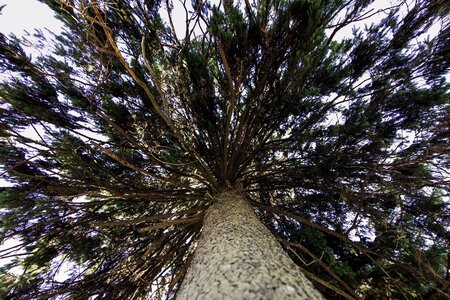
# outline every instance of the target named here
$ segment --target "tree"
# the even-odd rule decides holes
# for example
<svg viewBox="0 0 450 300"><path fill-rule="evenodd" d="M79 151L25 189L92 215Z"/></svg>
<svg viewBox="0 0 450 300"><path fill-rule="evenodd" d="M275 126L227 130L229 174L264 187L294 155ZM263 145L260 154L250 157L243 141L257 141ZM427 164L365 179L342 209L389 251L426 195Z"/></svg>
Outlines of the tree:
<svg viewBox="0 0 450 300"><path fill-rule="evenodd" d="M381 10L373 9L369 0L345 1L274 0L270 1L182 2L141 0L134 1L46 0L64 26L63 33L50 38L38 30L35 34L41 54L33 57L24 52L24 39L0 34L0 56L2 73L0 117L2 176L14 186L0 188L1 240L17 239L18 245L0 251L0 258L15 257L13 262L2 268L0 288L7 299L53 298L84 299L129 299L175 297L194 266L207 232L208 216L223 198L250 203L262 223L267 227L284 250L326 298L407 299L433 298L442 300L449 296L449 148L450 111L447 80L450 48L449 2L439 0L392 3ZM181 24L172 13L180 7L185 16L184 32L175 29ZM66 264L72 265L68 279L59 280L60 269ZM353 34L338 40L339 33L353 26ZM8 269L20 265L24 274L15 276ZM383 16L379 21L361 27L371 16ZM431 27L439 29L436 35L425 37ZM250 207L246 208L245 218L250 218Z"/></svg>

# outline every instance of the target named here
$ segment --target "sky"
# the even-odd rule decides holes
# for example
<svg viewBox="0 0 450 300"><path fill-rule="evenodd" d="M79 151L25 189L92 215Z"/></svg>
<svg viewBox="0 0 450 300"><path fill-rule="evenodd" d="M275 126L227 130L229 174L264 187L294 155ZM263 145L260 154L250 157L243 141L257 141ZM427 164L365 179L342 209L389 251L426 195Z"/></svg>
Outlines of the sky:
<svg viewBox="0 0 450 300"><path fill-rule="evenodd" d="M36 0L0 0L0 7L5 5L0 16L0 32L7 35L13 33L18 36L22 36L26 31L31 34L34 32L34 28L43 29L47 28L56 33L60 33L62 23L53 16L53 12L44 4ZM185 33L184 10L179 0L173 0L174 5L173 10L173 17L175 29L179 40L183 38ZM396 1L388 0L375 0L371 7L373 12L387 7ZM361 21L358 25L362 27L366 22L378 21L386 16L383 11L373 16L370 20ZM351 27L343 29L334 39L342 39L351 34ZM423 36L428 35L435 36L441 25L437 23ZM167 9L163 6L160 11L163 18L167 18ZM35 132L30 130L29 134L31 138L39 139ZM5 186L9 184L3 180L0 172L0 186ZM24 50L30 53L34 52L30 44ZM405 3L403 12L404 14L407 6ZM218 0L209 0L214 4ZM447 75L447 81L450 81L450 75ZM411 2L407 0L403 3Z"/></svg>
<svg viewBox="0 0 450 300"><path fill-rule="evenodd" d="M24 30L32 34L36 27L40 29L48 28L57 33L61 26L61 22L53 17L53 12L44 4L36 0L0 0L0 6L6 5L3 10L0 16L0 32L7 34L11 32L19 36L23 34ZM184 12L180 2L175 0L173 10L173 18L176 31L179 38L185 33ZM375 11L388 7L395 1L389 0L375 0L370 7ZM351 33L351 28L347 28L347 30L343 30L337 35L337 39L340 39ZM371 21L379 20L387 15L382 12L372 17ZM431 35L436 34L440 24L436 24L430 31ZM162 16L165 17L166 8L161 8L165 11L160 11ZM359 22L362 24L356 24L363 26L368 20ZM215 4L215 0L209 1ZM177 20L184 20L178 23ZM408 7L405 3L404 8Z"/></svg>
<svg viewBox="0 0 450 300"><path fill-rule="evenodd" d="M0 7L5 5L0 16L0 32L7 35L11 33L21 37L26 31L31 34L34 32L34 28L43 29L47 28L56 33L60 33L62 24L60 21L53 17L53 12L44 4L36 0L0 0ZM173 17L174 25L178 38L182 39L185 33L184 10L179 0L173 0L174 5L173 10ZM396 1L390 0L375 0L371 7L373 13L389 6ZM358 26L364 26L364 23L378 21L387 15L385 12L380 12L368 20L359 22ZM352 34L351 26L343 30L334 37L339 40ZM435 36L440 28L440 24L436 23L425 35ZM164 4L160 10L161 16L167 20L167 11ZM26 134L31 138L39 140L38 136L32 129ZM0 174L0 187L10 185L2 179ZM33 53L32 44L24 49L28 53ZM407 2L413 2L408 0L404 2L403 13L406 12ZM209 0L213 3L217 3L217 0ZM447 81L450 81L450 75L447 75Z"/></svg>
<svg viewBox="0 0 450 300"><path fill-rule="evenodd" d="M21 37L26 32L33 34L35 28L44 30L46 28L56 33L60 32L61 22L53 17L53 13L48 6L36 0L0 0L0 7L5 5L0 16L0 32L7 35L11 33ZM182 39L185 33L184 10L180 1L174 0L173 15L174 25L178 38ZM9 240L0 247L8 248L18 243L16 240ZM167 11L163 4L160 12L163 17L167 18ZM10 186L11 184L3 180L0 174L0 186ZM27 135L31 138L40 139L31 130ZM344 32L336 37L341 38L345 37L346 33ZM32 53L33 49L30 46L25 51ZM9 260L0 260L0 266ZM20 269L17 269L17 273L20 273ZM387 1L383 0L385 6ZM213 0L212 2L218 2Z"/></svg>
<svg viewBox="0 0 450 300"><path fill-rule="evenodd" d="M61 27L61 22L54 18L50 9L44 4L35 0L0 0L0 6L6 5L2 11L2 15L0 15L0 31L5 34L12 32L17 35L21 35L25 30L31 33L34 31L34 28L51 28L52 30L56 30Z"/></svg>
<svg viewBox="0 0 450 300"><path fill-rule="evenodd" d="M46 28L50 29L54 32L58 32L62 23L53 17L53 12L44 4L36 0L0 0L0 6L6 5L3 10L0 16L0 32L6 34L13 33L18 36L22 35L26 31L33 34L34 28L42 29ZM179 1L174 1L173 13L174 17L174 23L175 29L179 38L185 33L185 22L175 22L179 19L184 20L184 10ZM166 11L164 7L163 17Z"/></svg>
<svg viewBox="0 0 450 300"><path fill-rule="evenodd" d="M0 0L0 7L5 5L0 16L0 31L4 34L13 33L18 36L22 36L26 31L32 34L34 32L34 28L43 29L47 28L56 33L60 32L61 22L53 17L53 12L44 4L36 0ZM179 20L184 20L184 10L178 1L174 1L174 21ZM184 34L185 30L184 22L175 22L175 26L178 38L182 38ZM376 10L388 6L390 1L384 0L375 1L374 9ZM342 32L335 37L340 40L351 33L351 27L347 30ZM0 247L10 247L18 242L10 240ZM436 23L436 26L430 30L429 34L435 35L440 26ZM373 21L383 18L385 15L382 12L374 17ZM0 187L8 185L8 183L1 179L0 173ZM8 261L0 260L0 266ZM67 270L67 265L62 272ZM165 11L161 11L163 16Z"/></svg>
<svg viewBox="0 0 450 300"><path fill-rule="evenodd" d="M62 24L52 16L52 12L46 5L35 0L0 0L0 7L5 5L0 16L0 32L6 35L13 33L18 36L23 35L25 31L33 33L35 28L43 29L48 28L58 32ZM8 240L0 247L7 248L15 245L19 242L12 240ZM5 186L10 185L1 178L0 179L0 186ZM0 259L0 266L10 261L10 259ZM13 272L21 273L19 268L16 270L10 270Z"/></svg>

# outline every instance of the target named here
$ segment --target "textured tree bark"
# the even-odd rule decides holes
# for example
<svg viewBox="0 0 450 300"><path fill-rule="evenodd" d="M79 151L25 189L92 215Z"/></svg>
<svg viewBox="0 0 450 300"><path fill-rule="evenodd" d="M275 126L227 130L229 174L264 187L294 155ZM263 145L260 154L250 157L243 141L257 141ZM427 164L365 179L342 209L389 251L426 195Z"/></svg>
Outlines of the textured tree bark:
<svg viewBox="0 0 450 300"><path fill-rule="evenodd" d="M242 195L234 191L227 191L216 197L215 201L209 209L205 217L203 230L196 250L185 277L176 296L177 300L190 299L320 299L324 299L284 251L270 232L259 220L251 207Z"/></svg>

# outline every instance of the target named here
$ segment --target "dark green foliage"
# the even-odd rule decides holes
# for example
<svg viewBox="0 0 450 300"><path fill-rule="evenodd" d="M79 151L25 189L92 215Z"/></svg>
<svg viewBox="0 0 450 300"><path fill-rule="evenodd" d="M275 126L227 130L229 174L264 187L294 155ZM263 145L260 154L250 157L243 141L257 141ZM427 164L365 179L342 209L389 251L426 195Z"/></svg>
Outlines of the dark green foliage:
<svg viewBox="0 0 450 300"><path fill-rule="evenodd" d="M14 186L0 188L0 242L16 242L15 246L0 248L0 258L14 259L0 270L0 299L61 298L76 299L150 299L173 298L187 268L202 228L202 220L213 196L228 188L243 189L263 221L277 236L286 250L326 297L334 299L445 299L449 297L449 152L450 107L447 77L449 72L449 3L440 0L418 1L408 7L400 2L384 9L378 22L361 26L373 14L372 1L224 1L219 4L195 1L186 6L189 28L184 32L174 31L181 21L172 14L179 2L45 0L64 24L63 34L49 38L37 30L41 55L28 56L20 38L0 34L0 149L1 177ZM353 27L353 33L340 40L338 34ZM429 28L440 25L438 33L427 37ZM9 270L17 265L23 273L16 275ZM70 266L63 279L60 271Z"/></svg>

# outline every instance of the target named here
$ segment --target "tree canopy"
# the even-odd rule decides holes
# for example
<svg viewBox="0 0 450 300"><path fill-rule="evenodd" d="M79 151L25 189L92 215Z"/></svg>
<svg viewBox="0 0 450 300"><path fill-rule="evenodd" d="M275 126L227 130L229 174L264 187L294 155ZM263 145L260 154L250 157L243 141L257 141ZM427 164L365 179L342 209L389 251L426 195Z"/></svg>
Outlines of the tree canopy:
<svg viewBox="0 0 450 300"><path fill-rule="evenodd" d="M26 53L27 38L0 34L0 155L2 177L13 185L0 188L0 241L16 240L14 247L0 249L0 258L14 257L13 261L0 269L0 291L6 299L52 298L85 299L156 299L173 297L183 278L202 228L202 220L215 195L229 188L240 190L250 199L263 223L271 229L287 252L326 297L337 299L412 299L449 297L449 149L450 107L447 77L450 67L450 2L438 0L383 2L383 9L374 8L373 1L313 0L208 1L110 0L45 0L65 26L61 34L33 33L37 55ZM69 264L69 273L61 280L62 269ZM20 275L9 270L18 265Z"/></svg>

